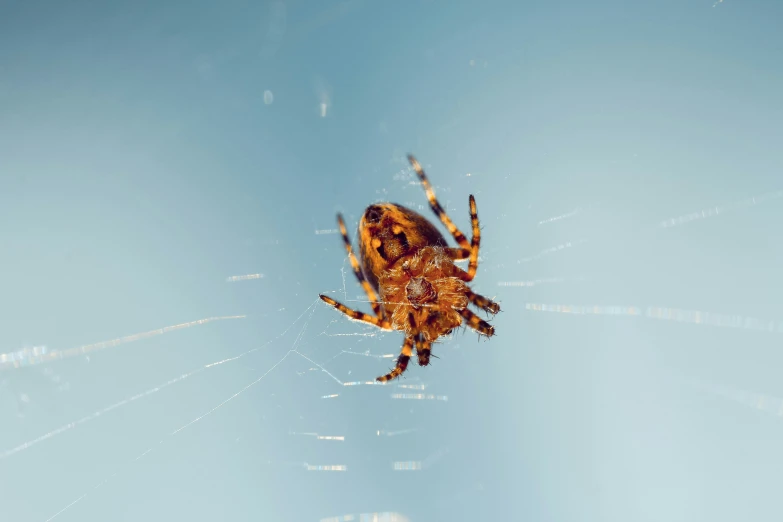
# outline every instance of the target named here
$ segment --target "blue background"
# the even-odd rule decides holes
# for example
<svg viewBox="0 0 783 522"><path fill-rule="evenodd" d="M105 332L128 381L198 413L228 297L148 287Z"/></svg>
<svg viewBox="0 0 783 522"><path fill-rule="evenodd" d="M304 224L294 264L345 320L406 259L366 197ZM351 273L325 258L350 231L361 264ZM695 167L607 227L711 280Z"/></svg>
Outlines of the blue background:
<svg viewBox="0 0 783 522"><path fill-rule="evenodd" d="M245 315L157 334L53 362L0 368L0 517L4 521L342 521L346 520L417 521L507 520L600 522L781 520L779 485L783 475L782 301L783 201L782 3L726 0L496 2L331 0L320 2L0 2L0 354L35 347L65 350L210 317ZM468 233L467 195L475 194L483 230L481 261L474 289L501 302L494 339L477 342L473 332L460 332L436 346L432 367L411 366L403 380L383 387L339 383L370 381L390 368L403 338L348 321L316 298L322 292L369 311L344 255L334 216L343 211L354 239L358 217L371 201L395 201L430 215L423 192L404 158L416 154L457 225ZM227 282L228 276L263 273L259 279ZM407 392L436 397L418 400L393 397ZM346 466L344 471L312 470L314 466ZM648 307L668 309L661 320Z"/></svg>

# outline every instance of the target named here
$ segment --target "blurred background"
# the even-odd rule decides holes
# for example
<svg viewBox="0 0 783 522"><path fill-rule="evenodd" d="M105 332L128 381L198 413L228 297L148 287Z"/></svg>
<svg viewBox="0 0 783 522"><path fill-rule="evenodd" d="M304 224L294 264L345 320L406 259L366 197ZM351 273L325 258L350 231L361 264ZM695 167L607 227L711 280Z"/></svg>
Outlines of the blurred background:
<svg viewBox="0 0 783 522"><path fill-rule="evenodd" d="M780 298L783 212L782 3L721 0L490 2L466 1L119 1L109 2L0 1L0 518L5 522L186 521L694 521L781 520L783 508L777 498L783 474L783 303ZM475 194L482 227L481 261L473 289L502 303L491 341L462 330L435 346L432 367L410 366L403 379L384 386L369 384L392 367L403 337L349 321L317 299L322 292L365 311L371 310L347 263L334 215L343 212L353 239L361 212L373 201L396 201L432 218L423 191L404 158L415 153L459 228L469 233L468 195Z"/></svg>

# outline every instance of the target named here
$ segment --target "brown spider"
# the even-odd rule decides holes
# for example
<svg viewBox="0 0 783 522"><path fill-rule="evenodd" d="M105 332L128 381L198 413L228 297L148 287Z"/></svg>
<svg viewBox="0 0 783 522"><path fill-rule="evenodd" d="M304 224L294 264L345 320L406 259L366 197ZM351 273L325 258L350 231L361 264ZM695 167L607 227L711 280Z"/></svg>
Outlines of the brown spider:
<svg viewBox="0 0 783 522"><path fill-rule="evenodd" d="M494 328L467 307L468 303L493 314L500 310L499 304L471 291L469 284L477 272L480 240L480 231L475 198L470 194L469 204L473 238L470 243L456 227L438 202L426 175L416 159L409 155L408 159L419 177L432 209L459 245L459 249L448 247L443 235L423 216L399 204L383 203L371 205L365 210L358 227L361 268L354 254L342 216L338 213L338 222L345 248L356 276L368 297L375 315L353 310L325 295L320 295L321 299L352 319L369 323L382 329L405 331L405 339L395 368L389 373L375 380L384 382L397 378L405 371L415 345L419 366L429 365L432 344L441 336L446 335L463 322L487 337L494 335ZM467 272L457 266L454 261L469 259Z"/></svg>

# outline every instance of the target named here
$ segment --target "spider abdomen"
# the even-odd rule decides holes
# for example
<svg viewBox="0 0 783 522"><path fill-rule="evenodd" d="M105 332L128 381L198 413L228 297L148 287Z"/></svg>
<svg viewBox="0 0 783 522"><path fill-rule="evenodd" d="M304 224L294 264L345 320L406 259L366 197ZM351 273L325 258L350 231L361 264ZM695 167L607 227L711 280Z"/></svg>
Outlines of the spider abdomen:
<svg viewBox="0 0 783 522"><path fill-rule="evenodd" d="M367 207L359 223L358 229L360 258L364 276L376 290L379 290L379 277L401 259L414 255L419 249L429 246L446 247L446 241L437 229L425 218L416 212L401 205L390 203L378 203Z"/></svg>

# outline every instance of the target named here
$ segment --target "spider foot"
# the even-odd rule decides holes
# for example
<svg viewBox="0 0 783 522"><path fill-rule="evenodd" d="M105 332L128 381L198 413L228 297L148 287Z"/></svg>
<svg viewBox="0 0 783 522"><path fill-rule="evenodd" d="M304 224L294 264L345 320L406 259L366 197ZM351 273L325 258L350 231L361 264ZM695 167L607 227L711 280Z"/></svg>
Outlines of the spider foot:
<svg viewBox="0 0 783 522"><path fill-rule="evenodd" d="M387 382L393 380L397 378L404 373L407 367L410 357L406 355L400 355L397 361L397 365L392 371L385 375L377 378L376 379L377 382Z"/></svg>
<svg viewBox="0 0 783 522"><path fill-rule="evenodd" d="M427 366L430 364L431 350L428 346L424 348L420 348L417 350L418 364L421 366Z"/></svg>

